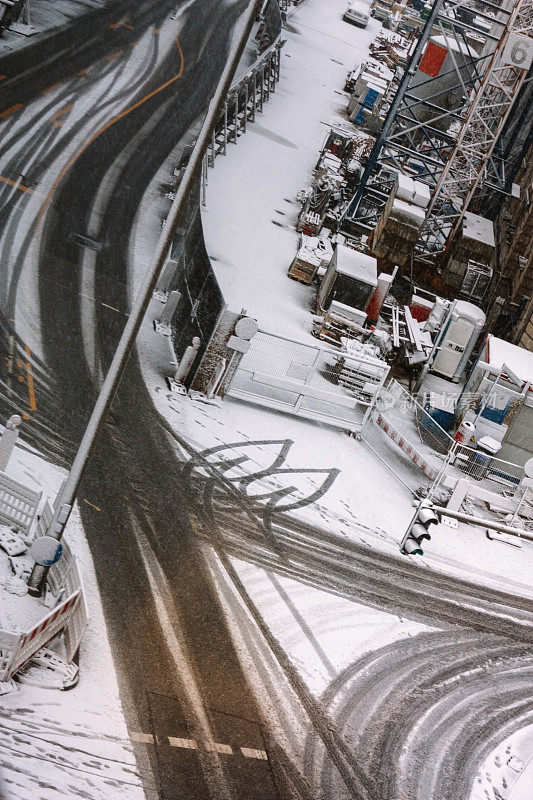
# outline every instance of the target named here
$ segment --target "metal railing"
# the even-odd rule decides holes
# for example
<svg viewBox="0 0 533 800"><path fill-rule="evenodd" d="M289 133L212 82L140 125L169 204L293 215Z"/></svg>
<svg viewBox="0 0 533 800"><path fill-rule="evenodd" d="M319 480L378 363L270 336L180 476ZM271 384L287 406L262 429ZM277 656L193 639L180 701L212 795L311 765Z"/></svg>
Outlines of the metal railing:
<svg viewBox="0 0 533 800"><path fill-rule="evenodd" d="M457 444L454 439L423 406L420 402L395 380L391 380L379 399L375 416L375 421L398 447L404 451L406 458L417 465L431 480L438 473L445 457L455 444L455 456L449 463L447 472L442 476L441 483L445 483L446 477L459 478L463 477L473 481L483 482L493 492L513 491L525 475L523 466L492 455L468 445Z"/></svg>

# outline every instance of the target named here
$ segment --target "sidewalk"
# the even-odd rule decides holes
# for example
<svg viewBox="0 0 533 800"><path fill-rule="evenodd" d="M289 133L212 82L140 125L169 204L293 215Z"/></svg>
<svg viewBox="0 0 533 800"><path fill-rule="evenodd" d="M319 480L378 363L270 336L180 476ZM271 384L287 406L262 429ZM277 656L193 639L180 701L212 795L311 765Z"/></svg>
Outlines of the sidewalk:
<svg viewBox="0 0 533 800"><path fill-rule="evenodd" d="M0 729L0 797L5 800L64 800L68 797L89 797L93 800L141 800L145 797L124 718L93 565L76 504L66 534L69 546L78 558L83 575L90 618L80 649L80 682L67 692L16 681L19 690L1 696ZM6 474L33 489L42 489L52 501L66 475L64 470L47 462L39 456L17 447L12 456ZM0 549L0 598L2 624L16 631L27 624L28 598L9 595L2 585L12 574L6 554Z"/></svg>

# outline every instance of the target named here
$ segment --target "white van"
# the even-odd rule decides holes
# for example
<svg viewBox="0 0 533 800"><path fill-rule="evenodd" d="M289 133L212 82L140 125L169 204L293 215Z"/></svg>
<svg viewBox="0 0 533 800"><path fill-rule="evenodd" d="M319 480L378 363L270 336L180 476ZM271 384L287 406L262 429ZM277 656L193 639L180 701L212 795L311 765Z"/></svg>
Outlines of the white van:
<svg viewBox="0 0 533 800"><path fill-rule="evenodd" d="M370 15L369 4L363 0L353 0L347 8L343 16L343 20L356 25L362 28L366 28Z"/></svg>

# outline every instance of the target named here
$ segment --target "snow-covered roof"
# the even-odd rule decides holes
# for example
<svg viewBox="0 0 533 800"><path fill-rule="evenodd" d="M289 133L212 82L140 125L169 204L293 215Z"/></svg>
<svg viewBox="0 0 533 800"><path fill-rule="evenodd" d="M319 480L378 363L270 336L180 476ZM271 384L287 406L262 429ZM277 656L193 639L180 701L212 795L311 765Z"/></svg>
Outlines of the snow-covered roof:
<svg viewBox="0 0 533 800"><path fill-rule="evenodd" d="M377 260L373 257L348 247L341 245L337 245L337 251L336 271L339 273L373 286L377 286Z"/></svg>
<svg viewBox="0 0 533 800"><path fill-rule="evenodd" d="M499 370L504 364L523 381L533 383L533 352L529 351L491 335L489 335L487 343L487 359L489 364Z"/></svg>

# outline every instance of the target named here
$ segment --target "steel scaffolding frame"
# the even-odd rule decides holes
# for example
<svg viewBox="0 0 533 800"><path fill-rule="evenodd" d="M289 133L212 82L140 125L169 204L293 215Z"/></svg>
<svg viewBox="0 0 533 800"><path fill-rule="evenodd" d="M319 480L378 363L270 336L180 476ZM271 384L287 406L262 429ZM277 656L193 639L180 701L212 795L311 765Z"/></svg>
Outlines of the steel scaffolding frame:
<svg viewBox="0 0 533 800"><path fill-rule="evenodd" d="M358 190L346 208L341 223L348 230L371 231L389 195L397 172L403 172L429 185L433 196L417 254L431 261L444 250L450 234L458 225L481 180L503 189L504 175L501 162L494 151L499 134L524 78L525 70L499 63L509 35L531 32L531 0L508 1L499 6L487 0L435 0L368 161ZM438 37L433 49L444 48L450 57L445 73L425 65L428 41Z"/></svg>

